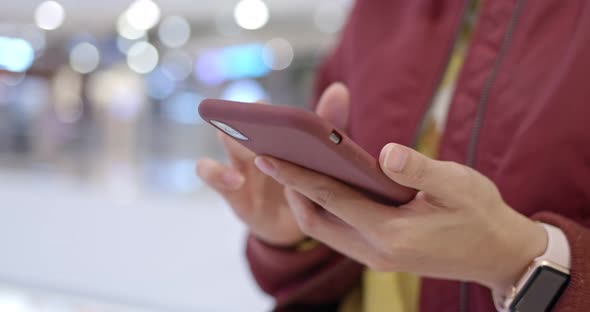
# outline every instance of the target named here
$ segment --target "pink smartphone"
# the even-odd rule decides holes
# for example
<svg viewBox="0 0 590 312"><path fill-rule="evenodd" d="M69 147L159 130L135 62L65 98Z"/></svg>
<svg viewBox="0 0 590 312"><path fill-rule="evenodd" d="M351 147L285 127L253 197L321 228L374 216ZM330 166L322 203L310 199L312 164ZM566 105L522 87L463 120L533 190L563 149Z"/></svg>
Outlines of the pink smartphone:
<svg viewBox="0 0 590 312"><path fill-rule="evenodd" d="M255 153L261 155L269 155L327 175L335 178L362 191L373 199L386 204L397 205L410 201L415 195L415 190L398 184L389 179L381 170L377 160L330 123L310 111L290 107L236 102L214 99L205 99L200 103L199 113L202 118Z"/></svg>

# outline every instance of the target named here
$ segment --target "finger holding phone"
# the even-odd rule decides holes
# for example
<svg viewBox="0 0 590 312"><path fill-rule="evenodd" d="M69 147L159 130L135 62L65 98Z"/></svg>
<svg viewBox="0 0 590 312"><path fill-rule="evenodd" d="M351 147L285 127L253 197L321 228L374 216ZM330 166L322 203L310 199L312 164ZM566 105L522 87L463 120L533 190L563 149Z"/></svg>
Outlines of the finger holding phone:
<svg viewBox="0 0 590 312"><path fill-rule="evenodd" d="M495 290L506 289L513 284L536 256L542 255L548 245L545 230L507 205L492 181L470 168L456 163L433 160L405 146L391 143L382 148L379 160L375 159L340 131L346 132L349 106L347 88L340 84L335 84L326 90L320 101L316 115L286 107L241 104L218 100L206 100L199 107L200 115L228 135L224 141L234 167L229 167L207 160L199 162L199 175L225 197L238 215L261 240L283 246L295 243L309 236L377 271L398 271L411 272L430 277L476 282ZM219 187L219 178L232 171L242 175L242 181L230 190ZM225 141L230 135L235 141Z"/></svg>
<svg viewBox="0 0 590 312"><path fill-rule="evenodd" d="M489 179L470 168L456 163L433 160L407 147L391 143L382 148L379 163L384 173L394 182L420 190L414 199L397 208L373 202L361 193L334 179L287 162L265 156L256 157L255 162L260 170L286 187L287 200L301 229L308 235L378 271L397 271L412 272L431 277L477 282L492 289L506 289L515 282L533 259L543 253L547 245L544 229L511 208L504 202L496 187ZM337 218L327 215L324 209Z"/></svg>
<svg viewBox="0 0 590 312"><path fill-rule="evenodd" d="M229 166L208 158L200 159L197 163L197 175L225 199L239 218L247 225L251 233L268 244L279 246L291 246L303 240L306 236L299 227L288 204L283 191L284 187L273 179L262 173L253 165L256 154L226 135L219 132L219 137L231 162ZM320 116L342 129L346 129L347 125L349 106L349 97L347 89L341 83L335 83L326 89L318 103L316 113Z"/></svg>

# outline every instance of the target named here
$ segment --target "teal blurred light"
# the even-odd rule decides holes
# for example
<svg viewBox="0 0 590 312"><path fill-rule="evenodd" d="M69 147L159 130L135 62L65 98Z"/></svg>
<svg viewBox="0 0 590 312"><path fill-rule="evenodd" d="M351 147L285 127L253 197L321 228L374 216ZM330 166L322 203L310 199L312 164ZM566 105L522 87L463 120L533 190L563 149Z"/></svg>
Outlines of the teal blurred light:
<svg viewBox="0 0 590 312"><path fill-rule="evenodd" d="M264 46L260 44L242 44L204 51L197 60L195 73L198 79L203 83L207 85L217 85L229 80L237 80L247 78L255 78L267 75L271 70L264 61Z"/></svg>
<svg viewBox="0 0 590 312"><path fill-rule="evenodd" d="M256 81L247 79L248 80L241 80L230 83L224 90L222 96L224 100L243 102L255 102L261 100L270 100L269 96L262 85Z"/></svg>
<svg viewBox="0 0 590 312"><path fill-rule="evenodd" d="M13 72L22 72L27 70L32 65L34 58L34 50L31 44L26 40L19 38L4 37L0 36L0 69L4 69Z"/></svg>
<svg viewBox="0 0 590 312"><path fill-rule="evenodd" d="M222 50L222 59L225 60L224 64L224 73L228 79L239 79L251 77L260 77L270 73L270 68L264 63L263 56L264 47L259 44L249 44L247 45L241 45L228 47Z"/></svg>

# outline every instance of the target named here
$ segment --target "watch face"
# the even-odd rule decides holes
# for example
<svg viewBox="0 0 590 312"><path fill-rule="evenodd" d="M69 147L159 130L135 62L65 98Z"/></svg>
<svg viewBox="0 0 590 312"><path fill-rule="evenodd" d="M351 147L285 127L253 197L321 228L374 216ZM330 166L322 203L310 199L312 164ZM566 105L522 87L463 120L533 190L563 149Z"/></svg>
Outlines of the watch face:
<svg viewBox="0 0 590 312"><path fill-rule="evenodd" d="M522 289L517 295L510 306L510 311L521 312L528 312L551 311L551 309L567 285L570 276L549 266L541 266L536 269Z"/></svg>

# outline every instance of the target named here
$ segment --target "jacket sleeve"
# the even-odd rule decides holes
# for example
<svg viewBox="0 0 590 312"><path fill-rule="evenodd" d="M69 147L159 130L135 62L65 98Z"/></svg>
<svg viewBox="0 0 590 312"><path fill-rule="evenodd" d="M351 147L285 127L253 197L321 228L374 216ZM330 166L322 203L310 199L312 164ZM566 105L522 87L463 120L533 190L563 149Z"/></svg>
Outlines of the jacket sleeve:
<svg viewBox="0 0 590 312"><path fill-rule="evenodd" d="M293 249L284 249L270 246L249 235L247 243L246 254L252 274L262 290L274 297L278 308L294 304L301 305L320 305L337 303L358 283L363 266L341 255L324 245L320 244L307 251L300 251Z"/></svg>
<svg viewBox="0 0 590 312"><path fill-rule="evenodd" d="M567 238L570 245L571 257L570 281L568 286L555 306L554 311L559 312L590 311L590 217L579 223L557 214L549 212L542 212L533 216L533 219L559 227L563 231Z"/></svg>

